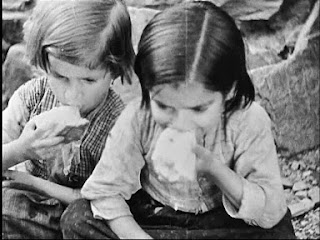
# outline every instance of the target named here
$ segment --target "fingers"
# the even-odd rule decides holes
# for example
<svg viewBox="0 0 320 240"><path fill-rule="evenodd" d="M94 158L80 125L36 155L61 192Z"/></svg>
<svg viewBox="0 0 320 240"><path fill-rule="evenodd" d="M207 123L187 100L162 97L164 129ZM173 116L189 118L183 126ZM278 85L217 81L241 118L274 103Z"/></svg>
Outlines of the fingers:
<svg viewBox="0 0 320 240"><path fill-rule="evenodd" d="M7 170L3 172L2 175L4 177L7 179L14 179L15 175L15 172L17 171L11 170Z"/></svg>
<svg viewBox="0 0 320 240"><path fill-rule="evenodd" d="M13 182L9 180L6 180L2 181L2 185L3 189L5 187L10 187L11 186L11 182Z"/></svg>
<svg viewBox="0 0 320 240"><path fill-rule="evenodd" d="M51 137L55 137L61 130L61 128L60 124L54 123L53 123L48 126L44 126L38 127L37 128L35 132L37 138L43 139Z"/></svg>
<svg viewBox="0 0 320 240"><path fill-rule="evenodd" d="M64 141L64 137L62 136L56 136L58 137L53 137L46 139L44 139L40 141L39 142L37 146L39 148L45 148L54 147L60 144Z"/></svg>

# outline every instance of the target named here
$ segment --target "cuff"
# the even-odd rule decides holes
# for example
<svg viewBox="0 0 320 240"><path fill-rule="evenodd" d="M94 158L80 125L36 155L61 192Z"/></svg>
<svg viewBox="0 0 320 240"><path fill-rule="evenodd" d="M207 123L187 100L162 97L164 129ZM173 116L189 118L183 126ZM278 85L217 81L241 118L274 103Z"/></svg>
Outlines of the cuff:
<svg viewBox="0 0 320 240"><path fill-rule="evenodd" d="M247 180L243 178L241 178L243 185L243 195L240 207L238 211L224 194L222 198L223 205L226 211L230 216L234 218L243 219L247 224L252 225L258 225L257 221L262 215L264 210L265 202L265 195L263 190L257 184L251 183Z"/></svg>
<svg viewBox="0 0 320 240"><path fill-rule="evenodd" d="M119 196L114 196L116 197L111 197L100 199L95 200L91 200L91 209L93 213L94 218L100 219L104 219L109 220L124 216L131 216L130 208L129 207L123 198Z"/></svg>

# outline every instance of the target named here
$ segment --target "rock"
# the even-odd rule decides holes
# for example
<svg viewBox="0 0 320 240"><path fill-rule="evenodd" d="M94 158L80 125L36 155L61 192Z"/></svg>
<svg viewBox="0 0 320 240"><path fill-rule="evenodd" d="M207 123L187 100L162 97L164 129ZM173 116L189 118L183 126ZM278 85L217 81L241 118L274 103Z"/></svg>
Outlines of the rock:
<svg viewBox="0 0 320 240"><path fill-rule="evenodd" d="M15 44L9 48L6 59L3 65L3 91L6 93L5 98L7 99L2 99L2 110L5 107L9 99L15 90L21 85L27 81L30 80L33 75L32 68L29 64L25 58L25 48L23 44Z"/></svg>
<svg viewBox="0 0 320 240"><path fill-rule="evenodd" d="M293 186L293 182L288 178L283 177L281 178L282 184L285 188L289 188L287 187L291 188Z"/></svg>
<svg viewBox="0 0 320 240"><path fill-rule="evenodd" d="M261 20L259 19L267 20L274 14L278 11L283 1L281 0L267 0L269 1L263 0L246 1L232 0L228 0L223 3L222 2L221 6L224 10L230 14L231 16L237 20ZM212 2L218 2L213 0ZM222 1L217 1L220 2Z"/></svg>
<svg viewBox="0 0 320 240"><path fill-rule="evenodd" d="M293 155L306 149L310 149L319 145L320 132L319 111L319 80L320 76L319 71L319 37L309 41L308 48L293 59L271 66L251 71L251 75L257 91L257 99L260 103L267 111L273 123L272 128L275 137L278 150L282 155Z"/></svg>
<svg viewBox="0 0 320 240"><path fill-rule="evenodd" d="M295 171L298 170L298 169L300 165L298 161L293 161L291 165L291 169Z"/></svg>
<svg viewBox="0 0 320 240"><path fill-rule="evenodd" d="M312 187L308 192L308 195L314 203L315 204L319 203L320 201L320 189L317 185L316 187Z"/></svg>
<svg viewBox="0 0 320 240"><path fill-rule="evenodd" d="M35 0L13 0L15 1L9 0L2 0L2 10L13 11L24 11L29 10L34 7L34 6L36 2Z"/></svg>
<svg viewBox="0 0 320 240"><path fill-rule="evenodd" d="M296 192L299 191L307 189L308 187L306 183L302 181L301 181L294 183L294 184L292 188L292 191Z"/></svg>
<svg viewBox="0 0 320 240"><path fill-rule="evenodd" d="M302 177L303 179L311 175L312 171L310 170L303 172Z"/></svg>
<svg viewBox="0 0 320 240"><path fill-rule="evenodd" d="M292 217L296 217L303 214L307 212L314 207L314 205L313 201L307 198L304 198L304 199L297 203L289 204L288 207L290 209L292 216Z"/></svg>
<svg viewBox="0 0 320 240"><path fill-rule="evenodd" d="M306 198L308 194L307 191L297 191L296 193L295 191L295 196L299 197L301 199Z"/></svg>
<svg viewBox="0 0 320 240"><path fill-rule="evenodd" d="M304 220L300 222L301 227L303 227L307 225L308 223L308 221Z"/></svg>
<svg viewBox="0 0 320 240"><path fill-rule="evenodd" d="M143 30L146 25L157 12L159 12L159 11L151 9L141 8L141 9L134 7L128 7L128 9L132 23L132 38L133 44L135 51L137 50L137 46L140 39L141 34Z"/></svg>
<svg viewBox="0 0 320 240"><path fill-rule="evenodd" d="M250 1L228 0L208 0L216 5L221 7L226 11L233 17L238 20L244 20L269 19L272 15L278 11L283 1L284 0L260 0ZM134 0L126 0L126 4L129 6L140 7L138 8L146 7L156 9L164 9L171 6L184 2L184 0L138 0L140 1Z"/></svg>

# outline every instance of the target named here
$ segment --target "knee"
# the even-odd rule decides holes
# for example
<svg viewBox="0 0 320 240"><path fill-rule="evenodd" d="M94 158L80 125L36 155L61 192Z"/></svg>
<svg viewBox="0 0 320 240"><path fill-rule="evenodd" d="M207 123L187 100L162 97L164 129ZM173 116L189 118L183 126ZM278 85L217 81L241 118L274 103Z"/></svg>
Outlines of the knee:
<svg viewBox="0 0 320 240"><path fill-rule="evenodd" d="M89 200L83 199L79 199L69 204L69 205L64 212L61 217L60 222L60 226L62 230L65 229L71 230L72 229L77 228L77 226L82 225L90 219L94 217L93 216L91 209Z"/></svg>

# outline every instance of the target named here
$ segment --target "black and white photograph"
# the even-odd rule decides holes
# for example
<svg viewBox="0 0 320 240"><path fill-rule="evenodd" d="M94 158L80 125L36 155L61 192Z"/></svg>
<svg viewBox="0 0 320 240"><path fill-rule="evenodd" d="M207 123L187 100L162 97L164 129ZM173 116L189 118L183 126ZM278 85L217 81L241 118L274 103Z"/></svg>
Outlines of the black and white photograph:
<svg viewBox="0 0 320 240"><path fill-rule="evenodd" d="M320 0L2 0L2 239L320 239L320 65L319 61L320 29L319 13Z"/></svg>

